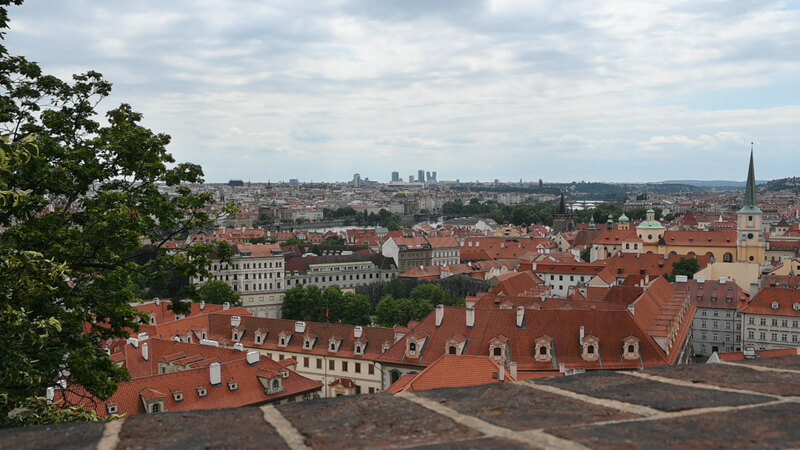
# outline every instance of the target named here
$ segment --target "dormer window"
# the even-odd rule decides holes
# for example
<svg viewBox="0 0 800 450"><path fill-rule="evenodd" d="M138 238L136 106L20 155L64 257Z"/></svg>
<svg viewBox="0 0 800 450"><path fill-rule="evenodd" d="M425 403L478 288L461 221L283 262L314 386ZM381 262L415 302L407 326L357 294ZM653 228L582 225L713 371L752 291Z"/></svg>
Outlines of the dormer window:
<svg viewBox="0 0 800 450"><path fill-rule="evenodd" d="M623 342L623 359L628 360L636 360L640 358L639 349L639 339L634 336L628 336Z"/></svg>
<svg viewBox="0 0 800 450"><path fill-rule="evenodd" d="M231 392L239 390L238 389L238 383L232 380L228 380L227 383L228 387Z"/></svg>
<svg viewBox="0 0 800 450"><path fill-rule="evenodd" d="M534 357L535 361L540 362L545 362L552 361L552 351L551 347L552 343L552 339L549 335L545 335L536 340L535 345L535 352Z"/></svg>
<svg viewBox="0 0 800 450"><path fill-rule="evenodd" d="M264 334L259 330L257 330L254 336L255 344L259 345L263 344L264 338Z"/></svg>
<svg viewBox="0 0 800 450"><path fill-rule="evenodd" d="M108 414L117 414L118 412L118 405L113 403L108 403L106 406L106 407Z"/></svg>
<svg viewBox="0 0 800 450"><path fill-rule="evenodd" d="M149 317L149 324L152 325L156 325L156 315L153 313L151 313Z"/></svg>
<svg viewBox="0 0 800 450"><path fill-rule="evenodd" d="M455 345L450 345L448 348L448 354L452 355L456 355L457 353L457 349Z"/></svg>
<svg viewBox="0 0 800 450"><path fill-rule="evenodd" d="M500 335L490 341L489 348L489 355L496 361L505 361L505 353L508 340L505 336Z"/></svg>
<svg viewBox="0 0 800 450"><path fill-rule="evenodd" d="M390 346L391 345L387 342L385 342L382 346L382 353L384 353L389 350Z"/></svg>
<svg viewBox="0 0 800 450"><path fill-rule="evenodd" d="M177 391L177 390L172 392L173 397L174 401L179 402L181 402L182 401L184 397L182 391Z"/></svg>
<svg viewBox="0 0 800 450"><path fill-rule="evenodd" d="M335 337L331 337L329 340L329 347L328 345L329 352L338 352L339 349L341 345L341 339L337 336Z"/></svg>
<svg viewBox="0 0 800 450"><path fill-rule="evenodd" d="M772 302L771 304L771 308L774 310L778 310L780 306L778 302Z"/></svg>
<svg viewBox="0 0 800 450"><path fill-rule="evenodd" d="M232 340L235 342L239 342L241 339L243 332L237 328L234 328L232 332Z"/></svg>
<svg viewBox="0 0 800 450"><path fill-rule="evenodd" d="M274 390L278 390L280 387L281 382L280 379L277 378L272 380L271 387Z"/></svg>
<svg viewBox="0 0 800 450"><path fill-rule="evenodd" d="M583 338L581 343L582 347L582 358L586 361L595 361L599 360L599 341L597 337L589 335Z"/></svg>
<svg viewBox="0 0 800 450"><path fill-rule="evenodd" d="M207 396L207 391L206 387L202 386L196 388L198 395L198 396L202 398Z"/></svg>
<svg viewBox="0 0 800 450"><path fill-rule="evenodd" d="M279 335L278 341L278 345L281 347L287 347L289 342L291 339L291 333L285 332L287 331L282 331Z"/></svg>

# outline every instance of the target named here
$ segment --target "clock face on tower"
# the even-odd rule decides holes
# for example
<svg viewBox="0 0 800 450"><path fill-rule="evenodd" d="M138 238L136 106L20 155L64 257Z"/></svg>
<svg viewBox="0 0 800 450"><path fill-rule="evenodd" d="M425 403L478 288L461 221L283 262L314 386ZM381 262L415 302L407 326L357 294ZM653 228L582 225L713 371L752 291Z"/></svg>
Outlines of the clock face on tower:
<svg viewBox="0 0 800 450"><path fill-rule="evenodd" d="M753 239L754 235L753 233L748 233L747 238L749 239Z"/></svg>

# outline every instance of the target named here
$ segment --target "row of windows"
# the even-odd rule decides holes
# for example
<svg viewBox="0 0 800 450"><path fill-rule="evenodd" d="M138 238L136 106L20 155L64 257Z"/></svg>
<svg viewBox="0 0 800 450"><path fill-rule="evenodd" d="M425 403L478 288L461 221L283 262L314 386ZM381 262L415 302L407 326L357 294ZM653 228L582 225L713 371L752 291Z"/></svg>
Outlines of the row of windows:
<svg viewBox="0 0 800 450"><path fill-rule="evenodd" d="M708 310L705 308L700 308L700 312L701 316L707 316ZM719 316L719 312L718 310L714 310L713 309L712 314L715 318ZM732 313L729 309L725 314L725 317L732 317Z"/></svg>
<svg viewBox="0 0 800 450"><path fill-rule="evenodd" d="M719 328L719 321L713 321L712 323L712 327L716 329ZM701 327L703 328L707 327L707 321L702 319L701 323ZM725 328L727 329L731 329L731 322L725 322Z"/></svg>
<svg viewBox="0 0 800 450"><path fill-rule="evenodd" d="M273 283L263 283L253 284L253 291L281 289L281 283L278 281L273 289ZM244 291L250 291L250 284L244 284ZM237 292L237 285L233 285L233 290Z"/></svg>
<svg viewBox="0 0 800 450"><path fill-rule="evenodd" d="M780 333L780 342L789 342L789 335L785 333ZM797 334L791 334L791 343L798 343L800 340L800 336ZM774 342L778 342L779 333L771 333L770 340ZM767 340L767 333L762 330L759 334L759 340ZM755 332L751 330L752 331L748 331L748 339L755 339Z"/></svg>
<svg viewBox="0 0 800 450"><path fill-rule="evenodd" d="M275 261L277 262L260 263L245 263L241 264L242 268L246 270L253 268L254 269L279 268L283 267L283 261ZM213 271L222 270L239 270L241 265L237 263L232 265L226 264L215 264L211 267Z"/></svg>
<svg viewBox="0 0 800 450"><path fill-rule="evenodd" d="M564 275L558 275L558 279L559 281L563 281L564 279ZM574 275L570 275L569 277L569 281L575 281L575 277ZM557 275L550 275L550 279L551 281L555 281L555 276ZM584 276L580 276L579 282L584 282Z"/></svg>
<svg viewBox="0 0 800 450"><path fill-rule="evenodd" d="M713 333L712 336L711 340L714 341L719 341L719 334L717 333ZM732 337L734 337L730 334L725 334L725 341L732 341ZM701 335L701 340L706 340L708 339L707 334L706 332L702 332ZM737 341L741 340L740 339L738 335L737 337Z"/></svg>
<svg viewBox="0 0 800 450"><path fill-rule="evenodd" d="M348 373L351 366L349 361L342 360L340 363L340 371ZM362 362L354 362L352 365L353 369L353 373L359 374L362 373ZM321 370L323 369L323 358L315 357L314 360L315 368ZM375 369L374 364L368 363L367 362L366 367L368 375L375 375ZM305 355L302 362L304 368L311 368L311 358ZM328 370L332 371L336 370L336 360L330 359L328 361ZM277 361L286 359L287 355L279 354ZM268 358L272 359L272 353L266 353Z"/></svg>
<svg viewBox="0 0 800 450"><path fill-rule="evenodd" d="M771 321L772 326L778 327L779 325L784 328L789 328L789 319L784 319L780 320L774 317ZM800 320L793 320L791 323L791 328L800 328ZM762 317L760 320L760 325L765 326L767 325L767 318ZM755 325L755 317L748 317L748 324Z"/></svg>

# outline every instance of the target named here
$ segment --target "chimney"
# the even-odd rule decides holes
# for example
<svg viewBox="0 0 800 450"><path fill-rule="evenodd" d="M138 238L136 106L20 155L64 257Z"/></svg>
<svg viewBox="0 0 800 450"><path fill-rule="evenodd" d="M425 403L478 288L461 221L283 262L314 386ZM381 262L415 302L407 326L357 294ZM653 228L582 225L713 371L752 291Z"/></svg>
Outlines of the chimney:
<svg viewBox="0 0 800 450"><path fill-rule="evenodd" d="M675 280L676 283L684 283L688 282L688 277L685 275L676 275Z"/></svg>
<svg viewBox="0 0 800 450"><path fill-rule="evenodd" d="M360 326L355 326L354 329L354 338L357 339L361 338L363 332L363 328Z"/></svg>
<svg viewBox="0 0 800 450"><path fill-rule="evenodd" d="M145 361L148 361L149 359L149 352L148 343L143 343L141 346L141 350L142 356Z"/></svg>
<svg viewBox="0 0 800 450"><path fill-rule="evenodd" d="M259 362L260 360L260 355L258 351L248 351L247 354L246 358L247 362L249 365L253 365Z"/></svg>
<svg viewBox="0 0 800 450"><path fill-rule="evenodd" d="M229 310L230 308L230 303L228 302L224 302L223 305L223 311Z"/></svg>
<svg viewBox="0 0 800 450"><path fill-rule="evenodd" d="M444 316L444 305L440 304L436 306L435 317L435 325L436 327L440 327L442 323Z"/></svg>
<svg viewBox="0 0 800 450"><path fill-rule="evenodd" d="M145 332L141 333L139 333L137 337L138 341L141 342L145 341L149 339L149 334Z"/></svg>
<svg viewBox="0 0 800 450"><path fill-rule="evenodd" d="M305 332L306 327L306 323L303 321L296 321L295 326L295 332L301 334Z"/></svg>
<svg viewBox="0 0 800 450"><path fill-rule="evenodd" d="M179 336L174 336L172 339L173 342L181 342L181 340Z"/></svg>
<svg viewBox="0 0 800 450"><path fill-rule="evenodd" d="M719 284L726 284L727 280L727 278L726 277L722 277L721 279L720 277Z"/></svg>
<svg viewBox="0 0 800 450"><path fill-rule="evenodd" d="M650 281L650 279L649 275L646 274L644 280L645 285L649 285Z"/></svg>
<svg viewBox="0 0 800 450"><path fill-rule="evenodd" d="M155 297L154 296L153 301L156 306L159 306L160 304L160 299L159 297Z"/></svg>
<svg viewBox="0 0 800 450"><path fill-rule="evenodd" d="M209 346L218 348L219 346L219 342L214 340L205 339L201 339L199 343L201 345Z"/></svg>
<svg viewBox="0 0 800 450"><path fill-rule="evenodd" d="M524 320L525 313L525 309L524 306L520 306L517 308L516 319L516 324L517 328L522 328Z"/></svg>
<svg viewBox="0 0 800 450"><path fill-rule="evenodd" d="M134 347L134 348L138 348L139 346L139 344L138 339L134 338L128 338L128 341L126 341Z"/></svg>
<svg viewBox="0 0 800 450"><path fill-rule="evenodd" d="M234 349L240 351L244 351L244 347L242 343L235 343L233 346Z"/></svg>
<svg viewBox="0 0 800 450"><path fill-rule="evenodd" d="M695 278L697 281L697 283L704 283L705 281L705 277L699 276Z"/></svg>
<svg viewBox="0 0 800 450"><path fill-rule="evenodd" d="M210 383L212 386L221 384L221 365L217 362L213 362L209 367L209 371Z"/></svg>
<svg viewBox="0 0 800 450"><path fill-rule="evenodd" d="M509 362L509 373L512 378L516 380L518 379L517 376L517 363L515 362Z"/></svg>
<svg viewBox="0 0 800 450"><path fill-rule="evenodd" d="M582 342L585 336L585 330L584 326L580 326L580 330L579 334L580 336L580 341Z"/></svg>
<svg viewBox="0 0 800 450"><path fill-rule="evenodd" d="M499 380L500 382L504 382L505 380L505 364L501 362L500 367L499 376Z"/></svg>
<svg viewBox="0 0 800 450"><path fill-rule="evenodd" d="M231 316L231 327L238 327L241 323L241 316L235 315L233 316Z"/></svg>
<svg viewBox="0 0 800 450"><path fill-rule="evenodd" d="M201 311L204 310L204 309L206 305L205 301L201 301L200 304L200 309Z"/></svg>
<svg viewBox="0 0 800 450"><path fill-rule="evenodd" d="M52 402L54 400L55 394L55 388L52 386L46 388L46 398L48 402Z"/></svg>
<svg viewBox="0 0 800 450"><path fill-rule="evenodd" d="M535 272L537 268L537 263L532 263L532 271L534 271Z"/></svg>
<svg viewBox="0 0 800 450"><path fill-rule="evenodd" d="M474 327L475 321L475 311L474 307L469 307L471 308L466 308L466 325L469 329L470 328Z"/></svg>

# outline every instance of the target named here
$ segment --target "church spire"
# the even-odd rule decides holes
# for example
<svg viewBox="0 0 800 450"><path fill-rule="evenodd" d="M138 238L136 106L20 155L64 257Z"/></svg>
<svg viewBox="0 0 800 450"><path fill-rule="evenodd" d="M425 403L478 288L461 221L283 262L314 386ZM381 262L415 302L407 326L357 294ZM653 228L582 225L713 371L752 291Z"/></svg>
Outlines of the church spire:
<svg viewBox="0 0 800 450"><path fill-rule="evenodd" d="M562 192L560 197L560 201L558 213L561 214L567 214L564 193Z"/></svg>
<svg viewBox="0 0 800 450"><path fill-rule="evenodd" d="M744 196L744 209L753 210L759 210L756 199L756 186L754 170L753 144L751 141L751 152L745 193Z"/></svg>

